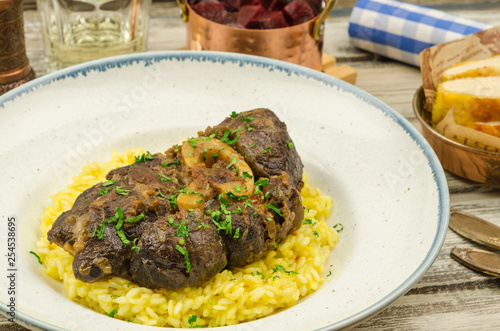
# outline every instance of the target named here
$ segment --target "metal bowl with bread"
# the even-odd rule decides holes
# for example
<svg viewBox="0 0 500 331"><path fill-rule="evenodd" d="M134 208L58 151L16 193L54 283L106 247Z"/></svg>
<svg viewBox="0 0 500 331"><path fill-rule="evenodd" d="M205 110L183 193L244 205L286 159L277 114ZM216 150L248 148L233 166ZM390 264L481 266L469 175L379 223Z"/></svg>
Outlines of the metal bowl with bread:
<svg viewBox="0 0 500 331"><path fill-rule="evenodd" d="M465 145L448 138L440 134L433 128L431 118L431 112L425 109L425 97L423 88L421 86L416 92L413 99L413 109L416 117L421 124L423 135L435 152L442 164L443 168L458 176L477 182L491 184L500 185L500 153L482 150Z"/></svg>

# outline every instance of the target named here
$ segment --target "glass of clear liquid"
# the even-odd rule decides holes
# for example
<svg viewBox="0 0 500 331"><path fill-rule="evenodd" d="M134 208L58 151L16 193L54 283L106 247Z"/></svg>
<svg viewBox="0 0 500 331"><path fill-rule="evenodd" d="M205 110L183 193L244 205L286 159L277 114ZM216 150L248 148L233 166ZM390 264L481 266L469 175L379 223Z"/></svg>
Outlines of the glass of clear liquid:
<svg viewBox="0 0 500 331"><path fill-rule="evenodd" d="M59 69L79 63L106 57L136 52L142 52L146 50L149 24L149 12L152 0L36 0L41 19L41 25L43 33L45 53L53 68Z"/></svg>

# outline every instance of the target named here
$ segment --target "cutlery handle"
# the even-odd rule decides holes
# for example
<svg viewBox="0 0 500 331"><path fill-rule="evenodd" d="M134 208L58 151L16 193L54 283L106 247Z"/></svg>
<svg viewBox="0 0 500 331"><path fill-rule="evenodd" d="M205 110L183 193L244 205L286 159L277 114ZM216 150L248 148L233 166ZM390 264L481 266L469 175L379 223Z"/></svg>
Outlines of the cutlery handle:
<svg viewBox="0 0 500 331"><path fill-rule="evenodd" d="M500 255L496 253L488 251L475 248L454 248L451 253L451 257L459 262L472 269L480 272L494 276L500 277Z"/></svg>
<svg viewBox="0 0 500 331"><path fill-rule="evenodd" d="M449 227L461 235L474 241L492 248L500 249L500 227L497 226L478 217L472 215L460 210L451 210Z"/></svg>

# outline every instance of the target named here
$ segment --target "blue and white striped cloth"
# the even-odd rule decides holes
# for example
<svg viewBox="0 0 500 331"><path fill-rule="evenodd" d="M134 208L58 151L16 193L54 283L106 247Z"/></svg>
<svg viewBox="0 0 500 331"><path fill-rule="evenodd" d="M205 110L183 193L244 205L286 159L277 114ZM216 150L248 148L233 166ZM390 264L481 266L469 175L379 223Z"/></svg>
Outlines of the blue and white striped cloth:
<svg viewBox="0 0 500 331"><path fill-rule="evenodd" d="M454 16L441 11L421 6L390 0L358 0L352 11L348 28L351 43L359 48L419 67L419 53L429 47L460 38L465 36L491 27L491 25Z"/></svg>

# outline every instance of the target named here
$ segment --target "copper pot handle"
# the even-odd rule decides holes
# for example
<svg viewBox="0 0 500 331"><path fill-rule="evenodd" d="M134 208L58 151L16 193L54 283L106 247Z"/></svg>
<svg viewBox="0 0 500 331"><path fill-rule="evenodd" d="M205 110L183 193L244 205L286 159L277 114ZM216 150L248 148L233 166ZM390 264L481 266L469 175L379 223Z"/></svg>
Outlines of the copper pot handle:
<svg viewBox="0 0 500 331"><path fill-rule="evenodd" d="M323 24L325 20L329 17L330 13L334 6L337 1L338 0L331 0L327 1L326 6L312 26L311 33L312 37L316 40L320 40L322 38L323 32Z"/></svg>
<svg viewBox="0 0 500 331"><path fill-rule="evenodd" d="M324 9L319 16L312 26L311 33L312 37L316 40L319 40L322 36L323 33L322 28L324 22L329 15L337 0L331 0L327 2L327 3ZM176 0L181 10L181 15L184 22L187 22L188 18L188 12L185 0Z"/></svg>
<svg viewBox="0 0 500 331"><path fill-rule="evenodd" d="M184 22L187 22L188 18L188 13L186 4L185 0L176 0L176 1L179 6L181 10L181 16Z"/></svg>

